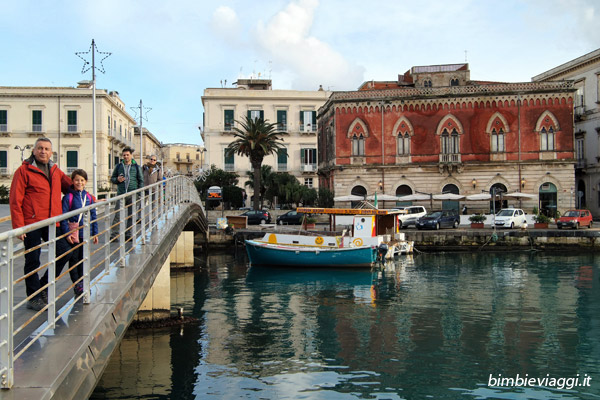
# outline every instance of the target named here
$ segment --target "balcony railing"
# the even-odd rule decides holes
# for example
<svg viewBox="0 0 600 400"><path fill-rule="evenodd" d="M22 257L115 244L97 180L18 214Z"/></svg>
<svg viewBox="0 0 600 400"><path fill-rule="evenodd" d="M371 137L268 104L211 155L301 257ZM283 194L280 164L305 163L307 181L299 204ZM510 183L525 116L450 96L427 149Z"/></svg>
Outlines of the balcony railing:
<svg viewBox="0 0 600 400"><path fill-rule="evenodd" d="M444 153L439 156L440 163L447 164L460 163L461 159L460 154L456 153Z"/></svg>
<svg viewBox="0 0 600 400"><path fill-rule="evenodd" d="M581 158L576 160L576 168L586 168L587 164L587 160L585 158Z"/></svg>
<svg viewBox="0 0 600 400"><path fill-rule="evenodd" d="M9 175L9 171L7 167L0 167L0 175Z"/></svg>
<svg viewBox="0 0 600 400"><path fill-rule="evenodd" d="M300 131L303 132L316 132L316 124L300 124Z"/></svg>
<svg viewBox="0 0 600 400"><path fill-rule="evenodd" d="M77 169L79 168L77 167L67 167L67 174L70 174Z"/></svg>
<svg viewBox="0 0 600 400"><path fill-rule="evenodd" d="M302 171L305 172L312 172L316 171L316 164L303 164L302 167Z"/></svg>
<svg viewBox="0 0 600 400"><path fill-rule="evenodd" d="M277 131L280 132L287 132L287 124L282 123L278 123L277 126Z"/></svg>
<svg viewBox="0 0 600 400"><path fill-rule="evenodd" d="M77 126L76 124L74 125L68 125L67 127L67 131L71 133L75 133L78 132Z"/></svg>
<svg viewBox="0 0 600 400"><path fill-rule="evenodd" d="M225 166L224 170L228 172L232 172L235 171L235 165L233 164L227 164L223 165Z"/></svg>
<svg viewBox="0 0 600 400"><path fill-rule="evenodd" d="M224 131L232 131L234 126L234 123L232 122L228 123L227 121L224 125Z"/></svg>
<svg viewBox="0 0 600 400"><path fill-rule="evenodd" d="M42 124L32 124L32 132L42 132Z"/></svg>
<svg viewBox="0 0 600 400"><path fill-rule="evenodd" d="M0 124L0 132L6 132L8 131L7 126L7 124Z"/></svg>
<svg viewBox="0 0 600 400"><path fill-rule="evenodd" d="M277 166L277 170L281 172L284 172L288 170L288 166L287 163L278 163Z"/></svg>

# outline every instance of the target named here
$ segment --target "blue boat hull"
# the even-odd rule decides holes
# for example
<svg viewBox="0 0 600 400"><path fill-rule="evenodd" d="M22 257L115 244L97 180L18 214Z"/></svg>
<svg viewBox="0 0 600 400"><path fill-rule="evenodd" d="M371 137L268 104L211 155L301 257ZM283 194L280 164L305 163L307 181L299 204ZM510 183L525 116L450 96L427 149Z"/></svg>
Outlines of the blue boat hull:
<svg viewBox="0 0 600 400"><path fill-rule="evenodd" d="M377 247L332 248L302 247L297 247L257 242L252 240L246 240L246 249L251 265L285 266L298 267L369 267L377 260Z"/></svg>

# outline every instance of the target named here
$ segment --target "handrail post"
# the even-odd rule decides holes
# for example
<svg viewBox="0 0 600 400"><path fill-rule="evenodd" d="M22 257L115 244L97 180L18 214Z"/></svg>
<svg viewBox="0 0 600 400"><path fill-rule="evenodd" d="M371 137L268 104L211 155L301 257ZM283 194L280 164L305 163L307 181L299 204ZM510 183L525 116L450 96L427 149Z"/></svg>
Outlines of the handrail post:
<svg viewBox="0 0 600 400"><path fill-rule="evenodd" d="M108 201L106 201L104 214L105 218L104 223L105 231L104 235L105 237L104 260L104 269L107 274L110 270L110 259L111 231L110 227L112 224L111 222L112 220L110 212L111 203ZM98 216L98 210L97 213Z"/></svg>
<svg viewBox="0 0 600 400"><path fill-rule="evenodd" d="M127 225L125 217L126 213L125 211L127 207L127 198L122 198L124 199L119 200L120 209L118 210L119 214L119 236L118 240L119 250L119 261L120 267L125 267L125 226Z"/></svg>
<svg viewBox="0 0 600 400"><path fill-rule="evenodd" d="M14 329L13 306L13 270L14 266L13 241L13 237L9 236L6 241L0 242L0 282L4 284L0 289L0 337L1 341L0 346L0 387L6 389L12 387L14 382L14 342L13 333Z"/></svg>
<svg viewBox="0 0 600 400"><path fill-rule="evenodd" d="M90 245L91 220L91 215L90 211L87 211L84 216L83 249L83 294L84 292L83 301L84 304L90 304L90 250L91 244Z"/></svg>
<svg viewBox="0 0 600 400"><path fill-rule="evenodd" d="M140 227L141 245L145 245L146 241L145 234L145 223L146 205L146 201L148 200L146 195L145 190L145 189L139 192L141 213L140 215L141 219L140 223Z"/></svg>
<svg viewBox="0 0 600 400"><path fill-rule="evenodd" d="M56 234L56 228L54 224L50 224L48 227L48 269L47 267L48 285L47 291L48 297L48 302L47 313L48 325L51 329L55 329L55 321L54 317L56 313L56 247L57 243Z"/></svg>

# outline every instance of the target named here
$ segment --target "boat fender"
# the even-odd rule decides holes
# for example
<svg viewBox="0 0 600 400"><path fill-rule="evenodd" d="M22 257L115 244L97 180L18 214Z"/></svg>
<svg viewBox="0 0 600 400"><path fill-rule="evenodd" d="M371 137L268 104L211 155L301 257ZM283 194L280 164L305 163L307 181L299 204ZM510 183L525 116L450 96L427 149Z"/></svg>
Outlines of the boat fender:
<svg viewBox="0 0 600 400"><path fill-rule="evenodd" d="M386 255L388 251L388 245L385 243L381 243L378 247L378 257L380 261L384 260Z"/></svg>

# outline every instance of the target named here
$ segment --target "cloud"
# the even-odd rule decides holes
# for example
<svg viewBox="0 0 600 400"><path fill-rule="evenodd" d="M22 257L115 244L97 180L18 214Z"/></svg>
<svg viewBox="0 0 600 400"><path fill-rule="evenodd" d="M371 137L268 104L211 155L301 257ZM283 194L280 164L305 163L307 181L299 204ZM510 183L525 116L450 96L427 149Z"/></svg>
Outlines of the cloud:
<svg viewBox="0 0 600 400"><path fill-rule="evenodd" d="M231 8L227 6L219 6L214 12L212 16L211 23L212 27L216 34L231 42L234 42L238 40L240 36L240 22L236 12Z"/></svg>
<svg viewBox="0 0 600 400"><path fill-rule="evenodd" d="M310 34L316 10L319 4L318 0L293 0L281 11L277 13L266 23L259 21L255 29L255 33L257 50L272 61L274 70L287 75L290 71L294 76L292 83L293 89L316 90L321 83L325 89L330 88L337 90L354 89L362 82L364 74L364 68L348 60L340 53L334 50L331 46Z"/></svg>

